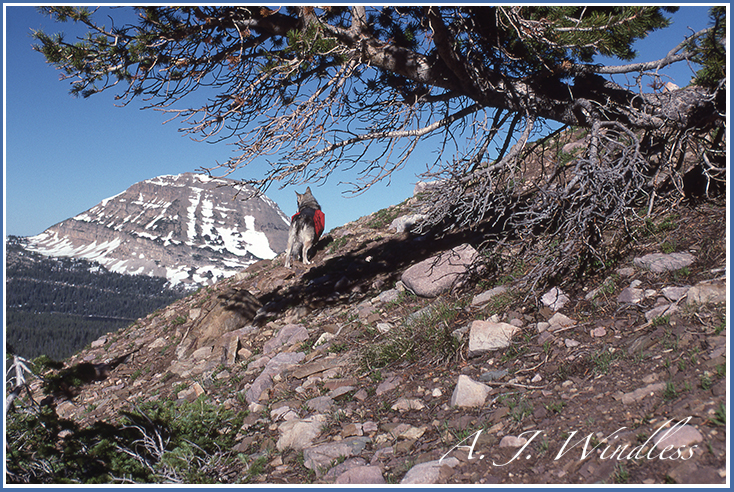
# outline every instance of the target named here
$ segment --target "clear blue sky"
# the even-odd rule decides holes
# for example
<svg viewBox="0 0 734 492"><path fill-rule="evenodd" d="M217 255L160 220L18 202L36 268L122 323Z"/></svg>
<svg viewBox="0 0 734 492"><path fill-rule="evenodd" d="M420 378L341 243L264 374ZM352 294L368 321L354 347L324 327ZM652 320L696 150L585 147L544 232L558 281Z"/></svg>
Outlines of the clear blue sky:
<svg viewBox="0 0 734 492"><path fill-rule="evenodd" d="M163 125L166 117L155 111L141 111L138 106L114 107L114 90L85 99L69 96L69 83L60 81L58 71L46 64L41 54L31 50L30 30L41 28L50 33L64 31L69 40L74 33L72 24L55 24L37 12L34 7L5 6L4 70L5 150L4 161L5 235L32 236L59 222L91 208L103 199L121 192L136 182L164 174L177 174L196 170L226 160L233 149L228 145L196 142L179 132L176 121ZM344 178L335 173L325 186L311 188L326 213L327 230L401 201L410 196L418 174L425 170L425 163L433 161L431 145L423 145L403 170L393 176L390 185L378 184L361 196L349 199L341 194L347 189L337 183ZM673 16L674 24L670 28L655 32L636 46L639 55L637 61L647 61L660 58L687 35L708 26L708 6L683 7ZM280 190L274 185L267 193L288 216L295 212L295 190L302 191L303 187ZM686 86L693 73L686 63L679 63L676 67L665 71L680 86ZM240 170L231 177L242 179L247 176Z"/></svg>

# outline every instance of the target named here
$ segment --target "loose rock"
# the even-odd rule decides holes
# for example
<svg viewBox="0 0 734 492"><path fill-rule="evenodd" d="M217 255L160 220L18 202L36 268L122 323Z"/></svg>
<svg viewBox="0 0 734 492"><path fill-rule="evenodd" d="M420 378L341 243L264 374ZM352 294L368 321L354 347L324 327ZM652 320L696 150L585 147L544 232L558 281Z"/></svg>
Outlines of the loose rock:
<svg viewBox="0 0 734 492"><path fill-rule="evenodd" d="M705 304L722 303L726 302L726 285L719 282L713 283L700 283L690 288L687 293L687 304Z"/></svg>
<svg viewBox="0 0 734 492"><path fill-rule="evenodd" d="M541 297L541 301L544 305L548 307L553 311L558 311L564 307L568 303L570 299L562 290L557 287L554 287Z"/></svg>
<svg viewBox="0 0 734 492"><path fill-rule="evenodd" d="M445 479L452 473L451 469L459 464L459 459L452 457L431 461L419 464L412 467L401 481L401 484L429 484L444 483Z"/></svg>
<svg viewBox="0 0 734 492"><path fill-rule="evenodd" d="M504 348L510 345L513 335L521 329L508 323L498 323L487 321L476 320L471 323L469 338L468 357L474 357L488 351Z"/></svg>
<svg viewBox="0 0 734 492"><path fill-rule="evenodd" d="M335 482L337 484L386 484L385 480L379 467L375 466L359 466L350 469L340 475Z"/></svg>
<svg viewBox="0 0 734 492"><path fill-rule="evenodd" d="M450 406L467 407L478 407L484 405L487 396L492 389L488 385L472 380L469 376L464 375L460 375L450 401Z"/></svg>
<svg viewBox="0 0 734 492"><path fill-rule="evenodd" d="M278 427L281 436L276 445L277 449L281 451L289 448L299 451L309 447L312 443L314 439L320 435L323 424L326 420L325 415L317 414L305 419L297 419L286 421Z"/></svg>
<svg viewBox="0 0 734 492"><path fill-rule="evenodd" d="M305 449L303 455L305 467L320 474L322 470L331 465L332 461L341 458L355 456L362 452L367 444L371 439L367 437L354 437L339 441L328 443Z"/></svg>
<svg viewBox="0 0 734 492"><path fill-rule="evenodd" d="M478 254L474 248L466 243L453 249L422 261L414 265L404 272L401 279L405 286L418 296L427 297L435 297L447 291L460 285L466 278Z"/></svg>
<svg viewBox="0 0 734 492"><path fill-rule="evenodd" d="M668 271L675 271L691 265L695 259L694 256L688 253L673 253L667 254L659 253L656 253L633 259L634 265L641 269L648 270L654 273L662 273Z"/></svg>

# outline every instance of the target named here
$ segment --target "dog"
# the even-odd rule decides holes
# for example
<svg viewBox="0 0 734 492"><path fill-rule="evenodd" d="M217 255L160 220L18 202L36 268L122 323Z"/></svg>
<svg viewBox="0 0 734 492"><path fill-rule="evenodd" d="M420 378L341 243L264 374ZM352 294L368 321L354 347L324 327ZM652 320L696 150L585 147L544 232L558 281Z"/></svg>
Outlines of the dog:
<svg viewBox="0 0 734 492"><path fill-rule="evenodd" d="M303 194L296 192L297 200L298 212L292 216L286 252L285 267L290 268L294 248L297 255L300 246L302 260L305 265L311 264L308 258L308 253L311 247L317 243L324 229L325 221L325 217L319 204L314 197L309 186Z"/></svg>

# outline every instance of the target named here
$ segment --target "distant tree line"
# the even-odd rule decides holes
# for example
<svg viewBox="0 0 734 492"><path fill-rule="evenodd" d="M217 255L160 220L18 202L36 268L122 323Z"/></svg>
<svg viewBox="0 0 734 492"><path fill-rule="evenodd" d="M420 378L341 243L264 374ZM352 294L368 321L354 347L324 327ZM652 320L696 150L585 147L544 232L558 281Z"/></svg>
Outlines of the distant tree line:
<svg viewBox="0 0 734 492"><path fill-rule="evenodd" d="M52 258L27 251L15 242L9 242L6 270L6 339L9 345L8 350L28 358L45 355L58 360L68 357L105 333L114 331L184 296L186 292L181 288L171 288L164 278L126 275L109 271L101 265L89 261L69 258Z"/></svg>
<svg viewBox="0 0 734 492"><path fill-rule="evenodd" d="M72 355L90 343L106 333L118 330L132 322L106 318L94 318L58 313L35 313L12 310L8 310L6 314L7 326L6 338L8 351L30 359L45 355L55 360L62 360Z"/></svg>

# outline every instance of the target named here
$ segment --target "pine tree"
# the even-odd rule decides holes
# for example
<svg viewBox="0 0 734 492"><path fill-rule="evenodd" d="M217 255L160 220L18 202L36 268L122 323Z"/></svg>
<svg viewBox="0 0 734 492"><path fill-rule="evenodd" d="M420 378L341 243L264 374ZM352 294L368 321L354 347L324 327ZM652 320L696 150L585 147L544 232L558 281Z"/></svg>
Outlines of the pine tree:
<svg viewBox="0 0 734 492"><path fill-rule="evenodd" d="M433 203L424 226L445 229L491 221L528 238L540 230L553 231L562 245L557 260L570 269L569 258L604 260L598 248L605 223L614 223L632 208L651 210L660 198L681 189L682 176L696 165L708 191L726 179L723 132L717 132L725 123L725 10L712 9L713 26L679 41L662 60L635 62L634 42L671 23L667 16L678 7L640 6L470 6L316 7L189 6L137 8L138 25L114 23L106 28L97 12L75 7L48 7L43 10L59 21L71 21L88 26L88 34L77 42L67 42L62 35L36 32L37 49L71 81L71 93L86 96L119 87L118 99L125 104L137 99L188 124L187 131L211 142L233 139L239 151L223 164L210 167L209 172L226 176L260 156L275 156L264 175L247 181L264 189L277 181L281 186L326 180L337 168L360 166L352 191L361 192L403 167L414 150L429 137L438 136L436 160L422 178L445 181L428 201ZM525 188L525 164L546 147L547 138L532 145L533 137L548 134L550 123L587 131L587 147L568 162L552 163ZM672 63L702 63L695 85L669 91L655 71ZM620 87L609 77L625 73L639 81L637 87ZM208 96L205 105L188 107L186 96L197 91ZM594 64L596 54L616 57L622 65ZM701 163L681 158L693 152Z"/></svg>

